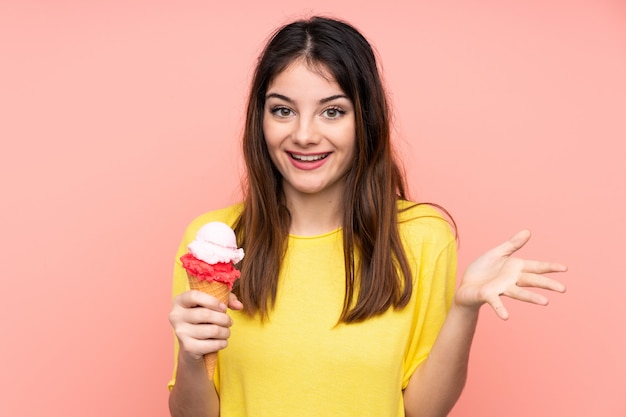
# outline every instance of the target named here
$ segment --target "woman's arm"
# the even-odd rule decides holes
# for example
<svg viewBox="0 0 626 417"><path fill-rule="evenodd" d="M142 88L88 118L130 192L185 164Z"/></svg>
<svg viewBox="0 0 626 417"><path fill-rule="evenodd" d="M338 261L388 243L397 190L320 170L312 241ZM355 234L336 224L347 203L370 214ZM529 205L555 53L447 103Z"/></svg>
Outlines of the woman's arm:
<svg viewBox="0 0 626 417"><path fill-rule="evenodd" d="M514 253L526 244L530 237L529 231L522 231L506 242L490 250L475 260L466 270L460 285L456 292L453 304L427 359L420 365L411 377L404 394L406 417L442 417L447 415L458 399L465 385L470 350L477 322L480 307L487 302L501 319L508 319L508 313L499 296L504 295L511 298L540 305L545 305L549 302L545 296L530 291L524 287L539 288L560 292L565 292L565 285L544 275L553 272L564 272L568 268L558 263L525 260L511 257Z"/></svg>
<svg viewBox="0 0 626 417"><path fill-rule="evenodd" d="M190 358L181 351L178 357L178 365L176 375L176 382L170 393L169 400L170 415L173 417L187 417L196 416L219 417L219 399L212 381L207 378L205 365L203 359L198 360Z"/></svg>
<svg viewBox="0 0 626 417"><path fill-rule="evenodd" d="M442 417L448 414L460 396L465 384L470 349L478 317L478 310L465 310L459 307L454 302L427 359L419 366L411 377L404 393L404 402L406 417Z"/></svg>
<svg viewBox="0 0 626 417"><path fill-rule="evenodd" d="M174 330L180 346L178 357L176 376L176 382L170 393L169 402L170 413L172 417L183 417L200 416L215 417L219 416L219 399L212 381L208 379L203 358L205 354L217 351L226 347L232 321L226 313L226 306L213 297L198 291L189 291L175 297L170 315L170 321ZM232 293L228 305L235 310L243 307Z"/></svg>

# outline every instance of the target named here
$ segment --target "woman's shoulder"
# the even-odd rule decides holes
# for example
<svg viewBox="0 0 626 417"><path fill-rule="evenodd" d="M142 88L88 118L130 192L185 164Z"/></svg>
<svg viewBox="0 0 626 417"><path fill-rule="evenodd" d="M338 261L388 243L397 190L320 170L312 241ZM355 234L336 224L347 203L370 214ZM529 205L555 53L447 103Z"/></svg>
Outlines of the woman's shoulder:
<svg viewBox="0 0 626 417"><path fill-rule="evenodd" d="M403 231L403 235L408 235L415 239L433 241L438 241L441 243L446 244L456 239L456 227L449 213L443 207L430 203L419 203L403 200L398 200L398 221L399 229Z"/></svg>

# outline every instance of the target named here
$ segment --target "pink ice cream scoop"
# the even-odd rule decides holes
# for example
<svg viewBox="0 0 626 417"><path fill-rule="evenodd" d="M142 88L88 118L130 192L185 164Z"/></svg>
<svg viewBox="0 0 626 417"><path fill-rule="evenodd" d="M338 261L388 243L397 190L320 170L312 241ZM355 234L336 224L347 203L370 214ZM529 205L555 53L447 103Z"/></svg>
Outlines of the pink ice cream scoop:
<svg viewBox="0 0 626 417"><path fill-rule="evenodd" d="M200 281L219 282L227 284L230 291L234 282L240 275L233 265L241 261L245 255L243 249L237 248L236 237L233 231L227 224L220 222L210 222L201 227L197 233L196 237L188 246L189 253L181 257L182 266Z"/></svg>

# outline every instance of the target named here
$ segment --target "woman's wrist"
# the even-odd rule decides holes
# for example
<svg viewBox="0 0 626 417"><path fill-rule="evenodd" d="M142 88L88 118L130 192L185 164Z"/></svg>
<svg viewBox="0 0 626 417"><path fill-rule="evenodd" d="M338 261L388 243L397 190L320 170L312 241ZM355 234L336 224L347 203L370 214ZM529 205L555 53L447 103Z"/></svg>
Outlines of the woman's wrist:
<svg viewBox="0 0 626 417"><path fill-rule="evenodd" d="M195 354L190 353L185 351L181 349L178 356L178 362L187 368L202 367L204 366L204 356L199 357Z"/></svg>
<svg viewBox="0 0 626 417"><path fill-rule="evenodd" d="M468 305L461 303L455 295L451 307L451 312L454 311L461 316L470 320L476 320L478 317L481 305Z"/></svg>

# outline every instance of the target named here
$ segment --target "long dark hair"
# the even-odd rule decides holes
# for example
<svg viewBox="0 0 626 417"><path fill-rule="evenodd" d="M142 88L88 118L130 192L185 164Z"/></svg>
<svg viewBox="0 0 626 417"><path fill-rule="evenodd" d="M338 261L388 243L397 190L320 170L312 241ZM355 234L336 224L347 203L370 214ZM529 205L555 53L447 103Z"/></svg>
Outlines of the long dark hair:
<svg viewBox="0 0 626 417"><path fill-rule="evenodd" d="M286 248L291 218L282 189L282 177L271 161L263 134L263 118L267 88L275 76L297 59L303 59L308 66L327 69L354 105L356 130L355 160L346 176L342 222L346 288L343 309L338 321L347 323L358 322L383 313L391 307L402 308L408 303L412 292L412 276L399 234L397 223L397 200L406 198L404 177L394 157L390 141L389 107L372 48L366 39L352 26L339 20L319 17L289 23L274 33L260 56L250 90L243 141L243 151L247 172L243 211L234 229L247 253L241 265L241 277L235 290L249 314L259 313L263 319L267 317L275 301L277 291L279 270ZM355 261L355 250L359 256L358 266Z"/></svg>

